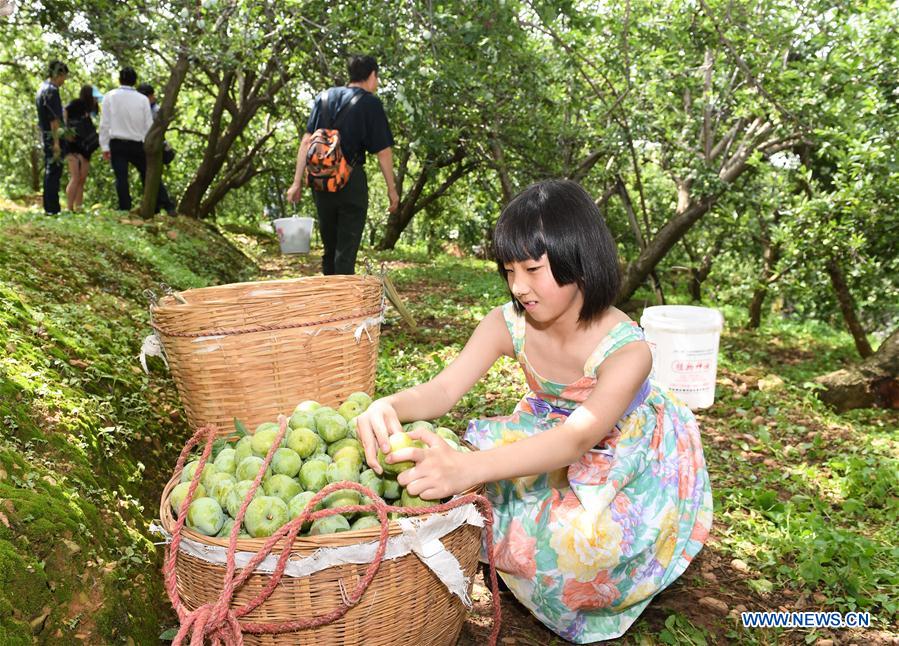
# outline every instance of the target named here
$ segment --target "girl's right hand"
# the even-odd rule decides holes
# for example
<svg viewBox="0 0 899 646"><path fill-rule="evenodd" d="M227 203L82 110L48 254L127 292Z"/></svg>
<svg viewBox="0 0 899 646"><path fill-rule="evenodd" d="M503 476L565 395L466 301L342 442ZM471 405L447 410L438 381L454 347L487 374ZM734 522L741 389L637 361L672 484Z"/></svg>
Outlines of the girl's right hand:
<svg viewBox="0 0 899 646"><path fill-rule="evenodd" d="M381 475L383 470L378 461L377 454L379 447L384 454L390 451L388 435L402 431L402 427L395 409L385 397L375 401L362 413L356 418L357 436L363 446L367 463L377 474Z"/></svg>

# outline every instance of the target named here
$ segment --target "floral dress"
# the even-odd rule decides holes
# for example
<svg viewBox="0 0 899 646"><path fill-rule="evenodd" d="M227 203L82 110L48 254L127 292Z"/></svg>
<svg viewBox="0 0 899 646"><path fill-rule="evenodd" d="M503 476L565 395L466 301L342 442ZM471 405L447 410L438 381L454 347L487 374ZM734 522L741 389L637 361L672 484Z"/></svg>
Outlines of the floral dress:
<svg viewBox="0 0 899 646"><path fill-rule="evenodd" d="M611 434L574 464L555 472L488 484L487 493L494 507L494 557L499 573L513 594L544 624L570 642L585 643L619 637L630 627L653 597L681 575L706 541L712 523L712 496L697 424L689 408L648 379ZM502 310L530 390L510 416L471 420L464 439L484 450L509 444L555 426L589 396L596 382L595 374L602 361L624 345L644 339L643 332L635 322L621 322L614 327L589 357L582 378L571 384L554 383L539 376L529 364L524 352L525 320L508 302Z"/></svg>

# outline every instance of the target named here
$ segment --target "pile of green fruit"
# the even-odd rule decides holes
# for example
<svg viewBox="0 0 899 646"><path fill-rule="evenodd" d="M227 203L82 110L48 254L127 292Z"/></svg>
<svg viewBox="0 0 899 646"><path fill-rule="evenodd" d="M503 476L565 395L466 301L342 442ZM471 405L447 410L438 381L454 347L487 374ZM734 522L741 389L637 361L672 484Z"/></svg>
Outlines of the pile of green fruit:
<svg viewBox="0 0 899 646"><path fill-rule="evenodd" d="M364 467L364 450L356 435L355 418L370 405L371 399L365 392L352 393L336 410L311 400L300 402L289 419L287 431L246 511L239 536L257 538L270 536L290 520L301 515L312 497L326 485L337 482L358 482L387 500L402 506L430 506L439 501L426 501L410 495L397 483L396 476L414 464L409 461L388 465L381 450L377 456L384 471L383 477ZM231 533L237 514L278 434L279 424L267 422L258 426L254 433L220 440L214 444L211 459L205 466L193 500L188 507L186 523L191 529L208 536L227 537ZM300 535L319 535L380 526L376 514L336 514L305 524ZM179 483L171 491L169 502L175 514L179 513L199 463L195 458L184 466ZM323 499L315 510L370 503L367 497L352 489L339 489ZM436 433L457 450L467 451L452 430L419 421L404 425L404 431L423 427ZM425 447L403 432L390 435L391 452L410 446Z"/></svg>

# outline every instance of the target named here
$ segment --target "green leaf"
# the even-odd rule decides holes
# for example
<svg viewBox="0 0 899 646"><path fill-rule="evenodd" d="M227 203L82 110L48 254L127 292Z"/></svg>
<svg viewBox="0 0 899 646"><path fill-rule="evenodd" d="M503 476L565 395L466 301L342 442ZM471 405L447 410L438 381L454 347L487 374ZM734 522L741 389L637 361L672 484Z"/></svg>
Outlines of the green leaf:
<svg viewBox="0 0 899 646"><path fill-rule="evenodd" d="M238 437L242 438L243 437L249 435L248 429L247 428L242 421L235 417L234 420L234 424Z"/></svg>
<svg viewBox="0 0 899 646"><path fill-rule="evenodd" d="M169 628L159 635L159 639L163 641L173 641L176 636L177 636L178 632L178 628Z"/></svg>

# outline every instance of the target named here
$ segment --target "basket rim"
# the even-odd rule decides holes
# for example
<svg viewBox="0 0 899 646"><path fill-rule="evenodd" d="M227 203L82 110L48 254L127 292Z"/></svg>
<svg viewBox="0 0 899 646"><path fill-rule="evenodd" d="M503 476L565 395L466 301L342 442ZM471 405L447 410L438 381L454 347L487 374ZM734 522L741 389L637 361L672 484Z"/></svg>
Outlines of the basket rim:
<svg viewBox="0 0 899 646"><path fill-rule="evenodd" d="M376 276L368 274L361 275L349 275L307 276L259 281L251 281L192 288L174 292L161 297L157 303L151 305L151 311L168 310L182 311L186 309L233 303L234 299L225 297L220 300L206 300L198 302L181 303L175 295L176 294L187 300L186 296L199 293L214 294L220 292L224 295L230 292L247 290L256 288L267 287L275 288L282 287L286 288L304 286L314 283L343 282L376 283L380 285L382 281ZM253 297L259 300L263 300L274 295ZM291 295L289 293L276 295L280 298Z"/></svg>

